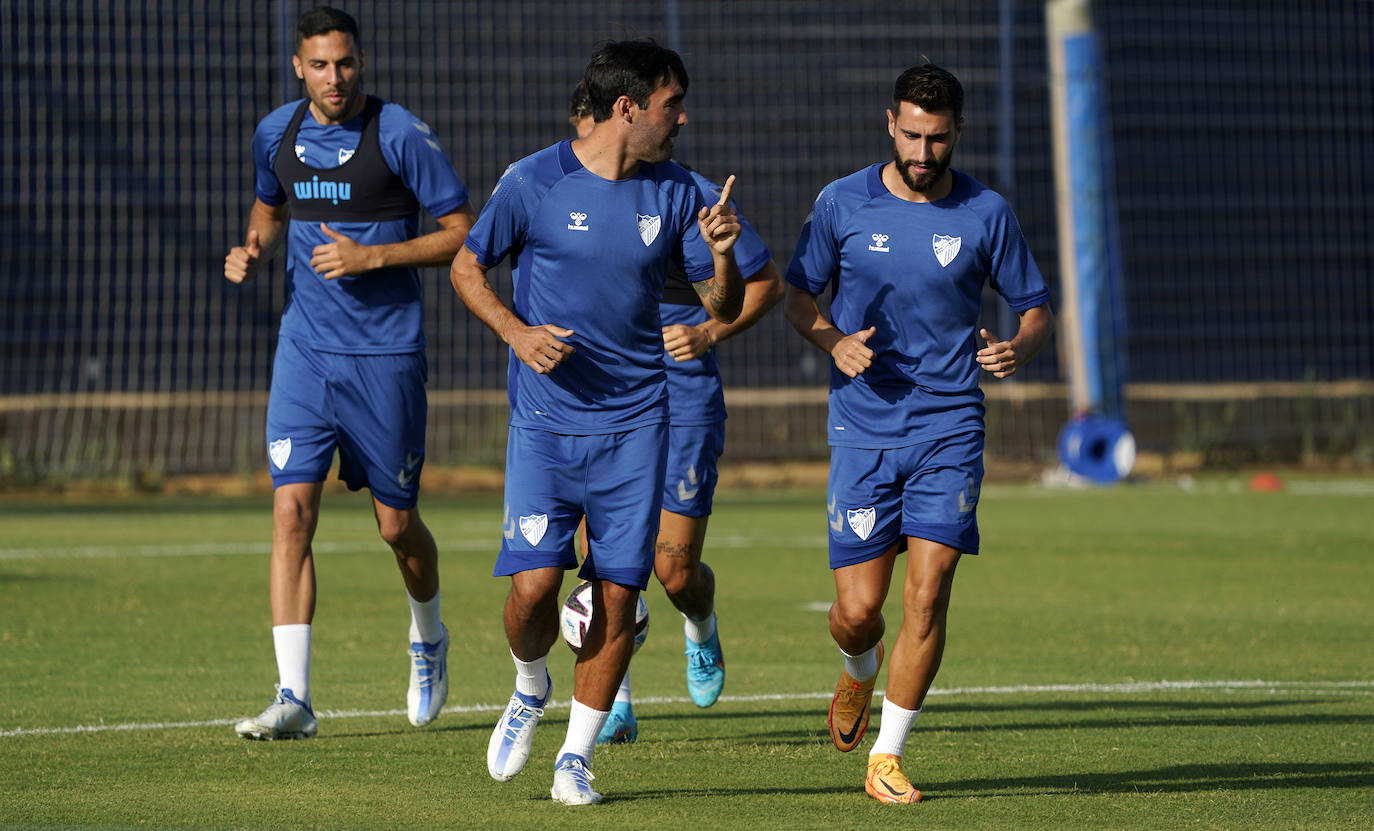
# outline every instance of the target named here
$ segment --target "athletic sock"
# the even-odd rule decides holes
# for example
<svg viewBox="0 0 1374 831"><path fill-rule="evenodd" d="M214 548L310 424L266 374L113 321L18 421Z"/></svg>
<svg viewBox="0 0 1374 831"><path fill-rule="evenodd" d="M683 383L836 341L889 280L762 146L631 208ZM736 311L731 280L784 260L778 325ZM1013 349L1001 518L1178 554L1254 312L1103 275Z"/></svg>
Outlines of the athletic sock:
<svg viewBox="0 0 1374 831"><path fill-rule="evenodd" d="M870 755L884 753L902 757L906 740L922 709L910 710L897 706L884 696L879 734L871 750Z"/></svg>
<svg viewBox="0 0 1374 831"><path fill-rule="evenodd" d="M855 681L866 681L874 677L878 673L877 643L871 649L857 655L851 655L842 649L840 650L844 658L845 670Z"/></svg>
<svg viewBox="0 0 1374 831"><path fill-rule="evenodd" d="M627 669L615 697L615 703L631 703L631 698L630 675Z"/></svg>
<svg viewBox="0 0 1374 831"><path fill-rule="evenodd" d="M440 595L437 589L434 597L428 601L417 601L407 593L412 615L412 619L409 634L411 642L437 643L442 639L443 631L440 615Z"/></svg>
<svg viewBox="0 0 1374 831"><path fill-rule="evenodd" d="M713 609L703 620L696 620L684 614L684 631L687 637L695 643L703 643L709 640L716 632L716 617Z"/></svg>
<svg viewBox="0 0 1374 831"><path fill-rule="evenodd" d="M596 740L609 715L609 711L598 711L573 699L571 705L567 734L563 745L554 758L562 758L567 752L581 757L590 763Z"/></svg>
<svg viewBox="0 0 1374 831"><path fill-rule="evenodd" d="M549 687L547 668L547 654L533 661L527 662L521 661L512 653L512 657L516 670L516 691L526 695L542 699L548 695Z"/></svg>
<svg viewBox="0 0 1374 831"><path fill-rule="evenodd" d="M282 688L289 689L298 700L308 705L310 701L309 679L311 636L311 624L289 624L272 627L273 638L276 660L279 673L279 683Z"/></svg>

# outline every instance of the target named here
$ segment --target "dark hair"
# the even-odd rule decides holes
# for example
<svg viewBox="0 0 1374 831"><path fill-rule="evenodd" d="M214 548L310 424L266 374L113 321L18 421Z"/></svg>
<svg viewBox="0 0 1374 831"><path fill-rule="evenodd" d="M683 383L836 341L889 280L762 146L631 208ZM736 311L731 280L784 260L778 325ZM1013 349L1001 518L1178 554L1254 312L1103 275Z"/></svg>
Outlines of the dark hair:
<svg viewBox="0 0 1374 831"><path fill-rule="evenodd" d="M583 80L594 120L599 123L610 118L614 103L622 95L627 96L642 109L647 108L650 96L659 87L676 80L685 91L690 84L681 56L651 40L606 41L591 57L586 67Z"/></svg>
<svg viewBox="0 0 1374 831"><path fill-rule="evenodd" d="M360 36L357 22L352 16L338 9L326 6L309 9L299 17L297 25L295 47L298 53L304 40L334 31L341 31L351 36L356 44L360 44Z"/></svg>
<svg viewBox="0 0 1374 831"><path fill-rule="evenodd" d="M585 81L579 81L572 92L568 105L568 120L575 125L581 119L591 115L591 107Z"/></svg>
<svg viewBox="0 0 1374 831"><path fill-rule="evenodd" d="M932 63L925 63L908 69L896 79L893 91L893 107L895 112L902 102L909 102L928 112L952 110L956 123L962 116L963 92L961 84L954 75Z"/></svg>

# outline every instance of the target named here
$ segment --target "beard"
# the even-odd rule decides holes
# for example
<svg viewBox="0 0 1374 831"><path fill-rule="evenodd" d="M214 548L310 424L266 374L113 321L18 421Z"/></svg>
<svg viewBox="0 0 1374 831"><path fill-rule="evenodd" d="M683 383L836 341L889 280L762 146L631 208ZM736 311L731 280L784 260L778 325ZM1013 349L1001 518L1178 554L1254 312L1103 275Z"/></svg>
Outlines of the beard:
<svg viewBox="0 0 1374 831"><path fill-rule="evenodd" d="M942 178L949 167L951 157L938 158L933 161L929 169L922 173L917 174L913 170L914 163L902 158L894 145L893 155L897 170L905 183L912 191L919 193L925 193L934 187Z"/></svg>

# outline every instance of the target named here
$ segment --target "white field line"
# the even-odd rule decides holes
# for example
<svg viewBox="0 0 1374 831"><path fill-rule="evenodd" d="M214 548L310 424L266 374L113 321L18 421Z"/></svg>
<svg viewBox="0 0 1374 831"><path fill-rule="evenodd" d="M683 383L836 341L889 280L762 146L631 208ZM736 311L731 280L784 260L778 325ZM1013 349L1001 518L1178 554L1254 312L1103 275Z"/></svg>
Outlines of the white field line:
<svg viewBox="0 0 1374 831"><path fill-rule="evenodd" d="M930 690L930 696L1037 695L1072 693L1125 694L1160 693L1190 691L1220 691L1228 693L1257 693L1274 695L1374 696L1374 680L1332 681L1279 681L1245 680L1162 681L1150 682L1094 683L936 688ZM233 725L238 719L213 719L198 721L132 723L0 729L0 739L25 736L183 729ZM833 696L830 692L724 695L718 700L727 703L774 701L828 700ZM321 710L316 714L322 719L339 719L405 716L404 709L382 710ZM442 713L500 713L507 706L503 703L445 707ZM690 704L688 697L643 697L634 699L638 705ZM571 701L552 701L545 709L568 709Z"/></svg>

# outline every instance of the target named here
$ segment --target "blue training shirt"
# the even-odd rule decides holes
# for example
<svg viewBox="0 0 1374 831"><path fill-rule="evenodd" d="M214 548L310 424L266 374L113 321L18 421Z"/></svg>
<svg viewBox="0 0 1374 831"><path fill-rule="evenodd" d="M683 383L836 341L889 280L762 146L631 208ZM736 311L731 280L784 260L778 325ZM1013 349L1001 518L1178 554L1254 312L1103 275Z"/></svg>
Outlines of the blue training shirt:
<svg viewBox="0 0 1374 831"><path fill-rule="evenodd" d="M419 278L416 268L393 268L326 280L309 265L314 247L333 242L314 222L294 219L289 220L286 242L288 296L279 334L317 350L347 354L397 354L425 349ZM429 126L396 103L385 102L380 110L379 136L382 158L431 216L438 217L452 212L468 201L468 193ZM362 114L339 126L318 124L307 108L292 148L300 162L323 171L340 167L358 149L363 127ZM251 146L256 170L255 194L261 202L275 207L288 201L285 186L278 179L273 166L285 131L302 100L293 101L273 111L258 124ZM407 217L377 222L330 222L327 227L364 245L405 242L418 236L418 213Z"/></svg>
<svg viewBox="0 0 1374 831"><path fill-rule="evenodd" d="M984 283L988 281L1018 314L1049 301L1049 293L1009 205L1000 195L957 171L951 193L932 203L907 202L891 194L881 180L882 162L828 184L821 192L803 229L785 278L789 283L816 296L833 284L832 321L846 335L876 326L866 345L876 353L871 367L852 380L832 364L828 433L829 445L878 449L893 448L983 429L983 396L975 353L980 346L976 332Z"/></svg>
<svg viewBox="0 0 1374 831"><path fill-rule="evenodd" d="M702 240L695 218L704 198L689 173L676 163L642 164L632 177L611 181L586 170L566 140L512 164L506 170L464 243L488 269L509 255L513 257L514 313L529 326L553 324L575 331L568 340L577 350L548 375L541 375L510 354L508 377L510 425L572 435L592 435L623 431L669 420L659 305L668 261L678 262L691 282L710 278L714 272L710 251Z"/></svg>

